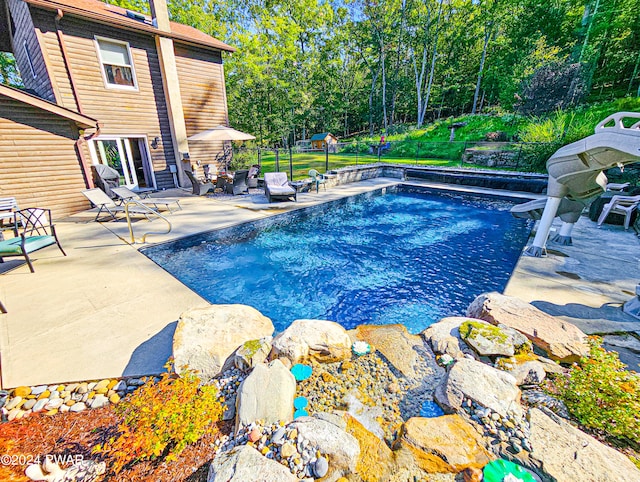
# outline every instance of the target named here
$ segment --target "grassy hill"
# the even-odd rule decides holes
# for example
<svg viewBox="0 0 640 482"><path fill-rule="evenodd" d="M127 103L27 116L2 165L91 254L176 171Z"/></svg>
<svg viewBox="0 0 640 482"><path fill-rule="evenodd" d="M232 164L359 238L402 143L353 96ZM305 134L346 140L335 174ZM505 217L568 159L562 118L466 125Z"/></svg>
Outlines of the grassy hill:
<svg viewBox="0 0 640 482"><path fill-rule="evenodd" d="M398 133L390 133L385 136L388 141L393 142L411 141L434 142L444 142L449 140L451 124L466 123L464 127L456 129L455 141L474 141L499 140L486 135L490 133L503 133L502 140L507 141L542 142L556 142L569 143L591 134L596 124L607 116L620 111L631 111L640 112L640 98L630 97L612 101L580 106L569 110L554 112L546 116L536 117L527 117L516 114L495 115L491 114L468 115L440 120L420 129L410 126L393 126ZM365 136L355 140L374 143L379 142L379 135L373 137Z"/></svg>

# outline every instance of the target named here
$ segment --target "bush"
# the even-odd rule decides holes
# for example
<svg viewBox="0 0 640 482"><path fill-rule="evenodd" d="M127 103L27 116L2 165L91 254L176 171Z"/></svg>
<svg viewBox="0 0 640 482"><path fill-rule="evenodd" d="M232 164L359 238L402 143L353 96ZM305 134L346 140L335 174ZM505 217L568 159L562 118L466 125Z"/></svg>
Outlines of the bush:
<svg viewBox="0 0 640 482"><path fill-rule="evenodd" d="M579 364L575 365L567 377L556 378L548 388L565 402L569 411L583 426L604 434L608 439L616 439L637 449L640 438L640 376L634 372L627 371L615 352L609 352L601 347L601 339L593 336L590 340L590 356L581 359Z"/></svg>
<svg viewBox="0 0 640 482"><path fill-rule="evenodd" d="M167 371L158 382L150 381L116 406L116 412L124 418L118 427L118 435L112 438L103 446L95 446L94 452L106 454L114 459L113 470L117 473L129 463L145 459L154 459L165 455L167 461L174 460L188 445L196 442L221 418L223 408L215 386L199 386L200 381L193 370L185 370L178 379Z"/></svg>

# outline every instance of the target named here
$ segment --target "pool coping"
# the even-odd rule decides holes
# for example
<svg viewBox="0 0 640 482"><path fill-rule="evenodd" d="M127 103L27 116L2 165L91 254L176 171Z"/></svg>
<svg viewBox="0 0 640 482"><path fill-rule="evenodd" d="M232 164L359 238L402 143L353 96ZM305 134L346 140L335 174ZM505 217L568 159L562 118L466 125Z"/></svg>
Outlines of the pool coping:
<svg viewBox="0 0 640 482"><path fill-rule="evenodd" d="M58 232L68 256L64 257L56 250L40 250L34 264L35 274L23 266L4 273L0 296L10 312L0 317L1 387L58 383L153 374L160 371L170 351L172 334L179 315L188 308L209 305L206 301L163 270L138 250L139 246L122 242L129 234L125 223L94 223L92 212L86 212L57 223ZM550 303L558 308L572 303L597 310L605 303L621 303L639 280L632 277L638 270L630 260L640 247L638 238L620 227L606 226L599 230L587 219L577 224L575 247L561 247L568 257L552 255L546 258L520 258L504 292L528 301ZM319 193L301 193L298 203L279 203L277 209L249 209L250 199L210 199L194 197L179 191L162 194L183 196L184 209L169 216L176 228L171 236L157 236L154 241L175 239L203 231L202 225L225 227L274 214L401 183L414 184L394 178L378 178L334 187ZM491 194L492 190L418 181L417 185L452 191ZM575 270L576 261L580 266L581 282L573 283L556 272ZM620 247L614 252L602 253L602 237L607 232L607 243ZM154 224L143 221L133 224L137 230ZM514 193L518 198L531 199L536 196L528 193ZM636 328L640 334L640 321L635 325L625 322L624 328ZM604 268L611 276L603 283Z"/></svg>

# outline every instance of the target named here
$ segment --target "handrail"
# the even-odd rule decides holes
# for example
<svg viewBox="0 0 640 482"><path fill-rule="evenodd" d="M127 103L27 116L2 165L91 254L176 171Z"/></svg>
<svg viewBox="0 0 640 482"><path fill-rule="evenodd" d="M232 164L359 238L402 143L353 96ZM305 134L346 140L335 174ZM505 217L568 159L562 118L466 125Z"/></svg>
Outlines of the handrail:
<svg viewBox="0 0 640 482"><path fill-rule="evenodd" d="M146 237L151 234L167 234L172 230L172 226L169 220L164 216L157 211L142 203L134 199L130 199L126 201L125 208L125 212L130 235L131 239L131 244L136 244L136 240L133 231L133 229L129 212L129 207L133 205L141 207L150 213L155 215L159 217L165 221L168 225L168 230L165 232L148 232L143 235L140 242L145 244L146 240ZM147 214L144 215L149 219Z"/></svg>
<svg viewBox="0 0 640 482"><path fill-rule="evenodd" d="M618 112L607 117L596 125L595 130L596 133L605 131L616 130L620 130L626 133L634 134L640 131L640 122L637 122L628 128L624 126L623 121L626 118L633 118L635 119L640 118L640 113L636 112ZM609 127L605 127L608 123L614 121L614 125Z"/></svg>

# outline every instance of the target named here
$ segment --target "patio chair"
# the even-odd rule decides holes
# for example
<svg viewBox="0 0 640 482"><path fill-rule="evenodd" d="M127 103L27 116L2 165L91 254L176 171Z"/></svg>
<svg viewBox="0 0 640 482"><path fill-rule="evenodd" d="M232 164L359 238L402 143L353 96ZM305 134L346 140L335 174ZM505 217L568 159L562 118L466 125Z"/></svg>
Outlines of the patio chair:
<svg viewBox="0 0 640 482"><path fill-rule="evenodd" d="M311 176L312 180L312 184L315 184L317 194L319 191L319 186L322 185L324 186L326 192L326 181L327 179L315 169L311 169L309 172L309 176Z"/></svg>
<svg viewBox="0 0 640 482"><path fill-rule="evenodd" d="M257 188L258 186L258 178L260 171L260 166L261 165L255 164L250 167L250 168L248 172L247 180L247 184L249 188Z"/></svg>
<svg viewBox="0 0 640 482"><path fill-rule="evenodd" d="M184 172L192 183L193 193L195 195L201 196L215 189L213 184L210 181L202 182L197 179L196 178L191 171L185 170Z"/></svg>
<svg viewBox="0 0 640 482"><path fill-rule="evenodd" d="M120 185L120 175L118 171L106 165L100 164L91 166L92 173L95 186L103 190L110 198L114 198L116 196L111 189Z"/></svg>
<svg viewBox="0 0 640 482"><path fill-rule="evenodd" d="M248 170L240 170L236 171L233 177L233 182L227 182L225 187L225 191L229 194L237 195L240 194L248 194L248 187L247 182Z"/></svg>
<svg viewBox="0 0 640 482"><path fill-rule="evenodd" d="M173 212L169 205L176 204L178 210L182 209L178 198L142 198L136 193L125 187L120 187L111 189L122 201L134 200L142 204L152 206L155 210L159 210L159 206L163 206L171 213Z"/></svg>
<svg viewBox="0 0 640 482"><path fill-rule="evenodd" d="M80 192L96 207L99 207L98 213L96 214L95 221L100 222L107 220L117 220L116 213L125 213L126 209L124 206L118 205L99 188L92 188L94 189L85 190ZM137 215L143 215L150 221L149 214L153 214L160 215L157 211L148 206L130 206L128 210L130 214ZM100 215L104 211L109 214L101 221Z"/></svg>
<svg viewBox="0 0 640 482"><path fill-rule="evenodd" d="M271 203L273 199L283 199L287 200L293 196L294 201L297 201L297 190L291 186L287 179L287 172L277 172L275 173L265 173L264 179L265 193L269 203Z"/></svg>
<svg viewBox="0 0 640 482"><path fill-rule="evenodd" d="M599 226L604 222L608 215L612 213L619 214L624 216L624 226L625 230L628 230L633 212L635 211L640 203L640 195L632 196L628 196L614 195L609 202L604 206L596 224Z"/></svg>
<svg viewBox="0 0 640 482"><path fill-rule="evenodd" d="M65 257L66 255L57 237L56 231L51 219L51 212L49 209L33 208L28 208L14 212L14 219L18 232L18 236L8 240L0 241L0 259L3 263L5 257L24 257L32 273L34 270L29 254L49 246L56 244Z"/></svg>

